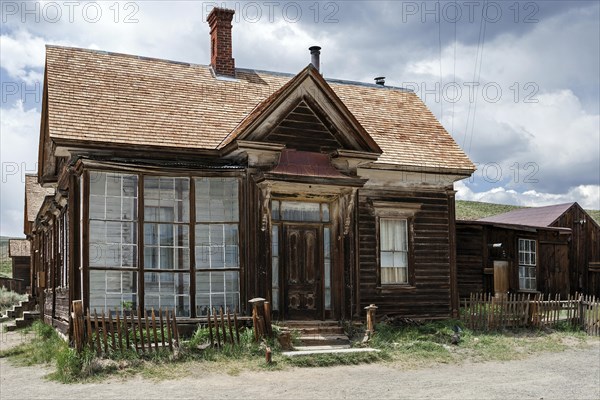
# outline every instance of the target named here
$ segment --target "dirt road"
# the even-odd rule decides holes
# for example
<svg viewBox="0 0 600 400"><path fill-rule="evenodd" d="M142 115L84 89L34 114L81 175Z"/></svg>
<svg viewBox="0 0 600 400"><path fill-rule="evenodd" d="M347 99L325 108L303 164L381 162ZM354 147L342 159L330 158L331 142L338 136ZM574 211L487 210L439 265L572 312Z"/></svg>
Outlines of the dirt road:
<svg viewBox="0 0 600 400"><path fill-rule="evenodd" d="M318 399L367 398L390 399L394 398L425 399L600 399L600 341L590 340L590 346L584 349L573 349L558 353L546 353L518 361L476 363L460 365L443 365L433 368L403 371L386 364L334 367L328 368L301 368L283 371L244 372L237 376L212 373L199 376L157 382L136 378L125 381L111 380L100 383L66 385L47 381L43 378L50 370L39 367L14 368L4 359L0 359L0 399L8 399L147 399L255 399Z"/></svg>

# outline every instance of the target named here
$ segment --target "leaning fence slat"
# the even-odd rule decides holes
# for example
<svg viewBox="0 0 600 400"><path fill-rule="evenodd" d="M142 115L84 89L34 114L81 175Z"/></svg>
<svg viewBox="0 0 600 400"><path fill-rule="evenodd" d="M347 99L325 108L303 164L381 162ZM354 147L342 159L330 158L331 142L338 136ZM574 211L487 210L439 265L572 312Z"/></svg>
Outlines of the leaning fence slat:
<svg viewBox="0 0 600 400"><path fill-rule="evenodd" d="M165 339L164 328L163 313L162 308L163 307L159 308L159 319L161 338L162 347L164 350L165 346Z"/></svg>
<svg viewBox="0 0 600 400"><path fill-rule="evenodd" d="M98 320L97 310L95 308L94 310L94 325L96 332L96 346L97 354L99 357L101 353L100 338L100 330Z"/></svg>
<svg viewBox="0 0 600 400"><path fill-rule="evenodd" d="M214 324L215 328L216 342L217 347L221 347L220 338L219 325L218 318L216 310L217 309L213 307Z"/></svg>
<svg viewBox="0 0 600 400"><path fill-rule="evenodd" d="M143 328L142 323L141 314L141 310L139 307L137 310L137 319L140 337L140 343L142 351L145 352L145 341Z"/></svg>
<svg viewBox="0 0 600 400"><path fill-rule="evenodd" d="M227 320L230 336L230 341L232 344L236 344L235 343L233 332L231 317L230 309L228 307L227 312Z"/></svg>
<svg viewBox="0 0 600 400"><path fill-rule="evenodd" d="M178 349L179 345L179 336L176 318L176 311L174 308L172 312L173 318L172 320L173 326L175 345Z"/></svg>
<svg viewBox="0 0 600 400"><path fill-rule="evenodd" d="M145 327L146 337L148 349L150 352L152 349L152 343L151 338L150 327L148 318L148 314L146 310L144 310L144 325Z"/></svg>
<svg viewBox="0 0 600 400"><path fill-rule="evenodd" d="M118 308L115 308L116 320L116 329L118 336L118 345L121 352L123 351L123 344L122 339L123 337L122 332L122 328L121 324L120 315Z"/></svg>
<svg viewBox="0 0 600 400"><path fill-rule="evenodd" d="M170 351L173 351L173 346L172 339L170 318L169 314L169 310L167 308L166 313L167 332L167 336L169 348Z"/></svg>
<svg viewBox="0 0 600 400"><path fill-rule="evenodd" d="M88 306L87 313L86 323L87 334L86 339L87 337L87 343L89 347L92 347L93 341L92 329L91 320L91 315L89 307Z"/></svg>
<svg viewBox="0 0 600 400"><path fill-rule="evenodd" d="M138 348L137 331L135 325L135 321L133 309L130 309L131 333L132 332L134 348L136 351L136 352L140 349Z"/></svg>
<svg viewBox="0 0 600 400"><path fill-rule="evenodd" d="M225 325L223 311L223 307L220 307L219 312L220 316L221 330L222 328L223 343L224 345L227 341L227 333Z"/></svg>
<svg viewBox="0 0 600 400"><path fill-rule="evenodd" d="M213 331L211 321L211 317L210 306L207 311L207 321L209 332L209 336L211 347L214 347L214 342Z"/></svg>
<svg viewBox="0 0 600 400"><path fill-rule="evenodd" d="M155 350L158 350L158 343L157 334L156 321L154 308L152 308L151 313L151 318L153 334Z"/></svg>
<svg viewBox="0 0 600 400"><path fill-rule="evenodd" d="M105 354L108 354L108 350L107 331L107 325L105 317L105 313L103 311L102 316L102 326L103 338L104 350Z"/></svg>
<svg viewBox="0 0 600 400"><path fill-rule="evenodd" d="M233 322L235 325L235 337L237 341L237 344L240 344L240 326L238 325L237 308L237 307L233 309Z"/></svg>
<svg viewBox="0 0 600 400"><path fill-rule="evenodd" d="M114 327L112 318L112 314L109 308L108 311L108 321L110 332L112 345L112 349L113 351L116 350L116 341Z"/></svg>

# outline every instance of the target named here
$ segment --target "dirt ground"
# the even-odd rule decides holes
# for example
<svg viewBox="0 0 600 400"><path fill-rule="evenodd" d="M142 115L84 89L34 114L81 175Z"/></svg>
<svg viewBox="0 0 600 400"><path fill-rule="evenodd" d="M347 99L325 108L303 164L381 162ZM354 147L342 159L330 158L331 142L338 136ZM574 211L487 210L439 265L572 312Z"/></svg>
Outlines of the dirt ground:
<svg viewBox="0 0 600 400"><path fill-rule="evenodd" d="M544 353L524 360L503 362L469 363L461 365L442 365L431 368L406 371L389 364L381 364L319 368L299 368L282 371L261 371L243 372L236 376L212 373L189 377L176 380L150 381L137 377L124 381L117 379L96 383L66 385L45 380L44 376L51 370L43 367L14 367L5 359L0 359L0 399L157 399L224 399L294 399L391 398L426 399L600 399L600 340L591 340L585 349L572 349L558 353ZM12 346L25 339L19 334L2 333L0 337L0 349Z"/></svg>

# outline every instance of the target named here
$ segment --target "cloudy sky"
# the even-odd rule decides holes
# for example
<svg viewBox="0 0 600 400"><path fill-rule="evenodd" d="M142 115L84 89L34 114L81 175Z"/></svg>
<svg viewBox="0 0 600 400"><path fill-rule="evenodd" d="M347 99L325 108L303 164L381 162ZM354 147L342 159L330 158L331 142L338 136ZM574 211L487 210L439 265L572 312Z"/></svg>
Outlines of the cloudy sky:
<svg viewBox="0 0 600 400"><path fill-rule="evenodd" d="M91 48L203 64L209 63L209 33L205 18L214 5L236 9L233 34L233 53L238 67L297 73L309 63L309 45L322 46L321 66L324 77L370 82L377 76L386 76L386 84L411 88L417 92L478 167L472 178L456 184L458 198L530 206L576 201L587 208L600 209L600 1L543 1L503 2L483 1L431 2L393 1L258 2L133 1L125 2L43 1L39 2L1 1L0 75L1 83L1 235L22 236L24 174L36 171L45 44Z"/></svg>

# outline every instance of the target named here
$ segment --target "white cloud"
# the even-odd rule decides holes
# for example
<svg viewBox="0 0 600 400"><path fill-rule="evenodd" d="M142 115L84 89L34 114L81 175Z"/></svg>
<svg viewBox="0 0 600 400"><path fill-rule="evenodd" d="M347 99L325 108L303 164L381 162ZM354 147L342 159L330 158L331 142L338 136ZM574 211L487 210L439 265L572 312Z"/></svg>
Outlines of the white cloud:
<svg viewBox="0 0 600 400"><path fill-rule="evenodd" d="M2 212L1 217L1 229L0 234L4 236L22 236L23 228L24 184L24 174L37 172L37 163L40 114L36 109L24 109L22 102L16 102L11 108L0 108L0 155L2 174L0 185L0 200Z"/></svg>
<svg viewBox="0 0 600 400"><path fill-rule="evenodd" d="M45 40L40 37L32 36L28 31L20 30L12 34L4 34L0 36L0 47L2 51L2 68L6 70L11 77L22 80L28 84L36 82L41 82L43 75L42 70L44 66L45 54Z"/></svg>
<svg viewBox="0 0 600 400"><path fill-rule="evenodd" d="M502 187L496 187L483 192L474 192L462 181L455 183L455 190L457 190L457 199L491 203L506 204L534 207L573 202L578 202L583 208L600 210L600 185L581 185L571 188L563 194L537 192L534 190L529 190L524 192L520 192Z"/></svg>

